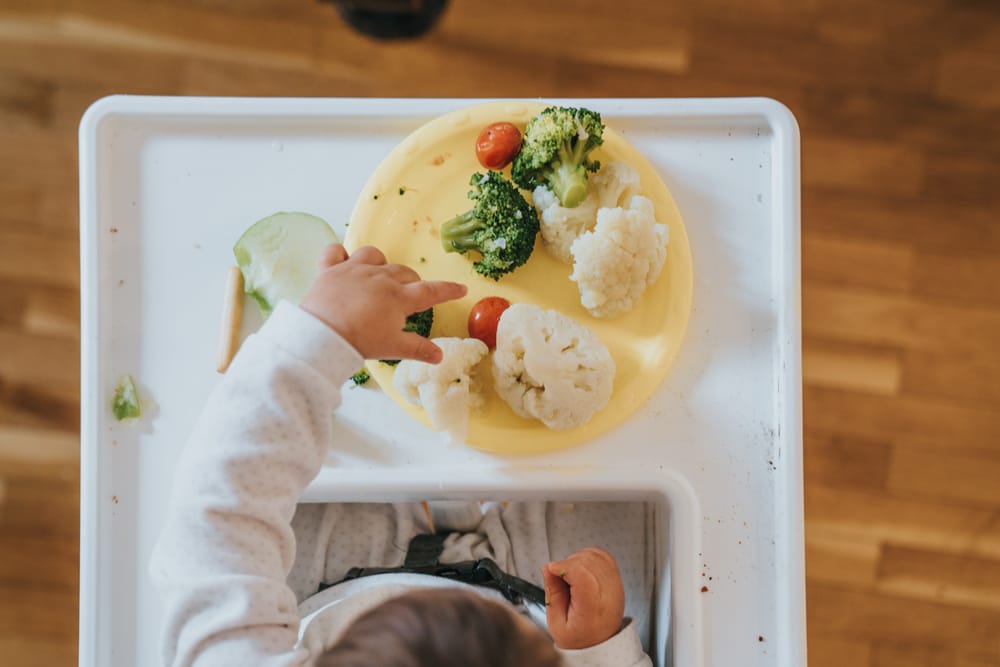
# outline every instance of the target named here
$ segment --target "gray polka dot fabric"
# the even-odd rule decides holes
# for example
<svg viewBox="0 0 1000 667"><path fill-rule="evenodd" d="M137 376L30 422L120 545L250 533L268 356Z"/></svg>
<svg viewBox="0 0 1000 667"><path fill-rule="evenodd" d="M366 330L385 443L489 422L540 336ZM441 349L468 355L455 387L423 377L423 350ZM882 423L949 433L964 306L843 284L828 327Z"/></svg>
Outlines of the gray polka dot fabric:
<svg viewBox="0 0 1000 667"><path fill-rule="evenodd" d="M163 601L162 664L174 666L254 665L267 667L311 665L317 652L300 640L299 604L316 593L321 584L340 581L349 567L400 565L410 538L431 528L420 504L365 504L297 505L297 500L320 469L331 440L332 415L340 402L340 386L363 362L355 350L321 322L293 305L281 303L259 332L248 339L205 406L176 468L169 515L148 567ZM563 652L568 665L651 665L641 646L648 633L655 574L654 507L639 503L491 503L431 503L435 528L449 533L442 561L492 557L507 571L540 584L542 565L586 546L601 546L615 555L625 583L630 620L615 637L590 649Z"/></svg>

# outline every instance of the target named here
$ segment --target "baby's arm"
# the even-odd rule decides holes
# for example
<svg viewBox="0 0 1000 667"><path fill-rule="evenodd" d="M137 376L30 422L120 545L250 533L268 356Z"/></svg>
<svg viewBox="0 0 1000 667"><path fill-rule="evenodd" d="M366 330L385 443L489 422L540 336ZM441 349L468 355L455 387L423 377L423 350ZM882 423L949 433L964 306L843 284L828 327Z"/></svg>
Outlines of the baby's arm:
<svg viewBox="0 0 1000 667"><path fill-rule="evenodd" d="M574 667L620 666L625 667L651 667L652 661L643 651L635 625L630 619L624 619L625 599L623 584L614 558L605 549L587 548L573 554L564 560L547 564L542 571L546 596L548 629L556 645L568 663Z"/></svg>
<svg viewBox="0 0 1000 667"><path fill-rule="evenodd" d="M165 597L164 663L171 665L218 665L223 664L298 665L309 657L293 651L299 621L294 595L285 582L296 549L290 523L298 498L319 470L330 441L332 412L340 403L339 386L359 367L363 358L417 358L436 363L441 351L426 339L402 331L406 315L464 294L464 287L450 283L421 282L412 269L386 264L384 256L372 247L358 250L349 258L341 246L335 244L325 252L319 277L299 308L283 302L259 332L249 338L207 404L178 465L169 517L150 564L153 578Z"/></svg>

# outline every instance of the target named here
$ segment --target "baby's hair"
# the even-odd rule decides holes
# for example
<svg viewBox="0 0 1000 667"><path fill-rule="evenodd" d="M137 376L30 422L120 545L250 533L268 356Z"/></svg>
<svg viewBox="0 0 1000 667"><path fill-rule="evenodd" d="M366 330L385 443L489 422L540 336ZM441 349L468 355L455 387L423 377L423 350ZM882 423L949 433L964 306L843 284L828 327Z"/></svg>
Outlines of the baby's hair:
<svg viewBox="0 0 1000 667"><path fill-rule="evenodd" d="M518 621L513 610L502 603L486 599L474 592L454 589L429 589L408 593L392 599L361 615L347 628L339 641L323 653L315 664L322 667L564 667L561 657L543 632Z"/></svg>

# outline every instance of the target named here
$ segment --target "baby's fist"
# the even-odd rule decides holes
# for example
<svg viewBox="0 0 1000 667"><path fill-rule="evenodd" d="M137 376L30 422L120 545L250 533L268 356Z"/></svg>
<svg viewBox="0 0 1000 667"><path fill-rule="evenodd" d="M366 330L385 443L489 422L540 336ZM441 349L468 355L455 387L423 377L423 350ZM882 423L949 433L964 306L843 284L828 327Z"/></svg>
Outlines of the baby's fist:
<svg viewBox="0 0 1000 667"><path fill-rule="evenodd" d="M583 649L602 643L619 632L623 622L625 601L623 585L615 560L609 552L596 548L588 548L573 554L564 560L550 563L542 569L547 603L548 629L556 645L562 649Z"/></svg>

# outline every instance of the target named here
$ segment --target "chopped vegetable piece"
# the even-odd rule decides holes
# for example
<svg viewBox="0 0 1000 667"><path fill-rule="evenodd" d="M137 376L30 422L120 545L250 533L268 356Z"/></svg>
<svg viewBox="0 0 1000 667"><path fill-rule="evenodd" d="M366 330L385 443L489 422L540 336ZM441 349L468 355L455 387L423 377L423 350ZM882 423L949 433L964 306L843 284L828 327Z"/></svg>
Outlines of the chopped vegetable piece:
<svg viewBox="0 0 1000 667"><path fill-rule="evenodd" d="M480 274L495 280L524 264L531 255L539 229L539 222L535 208L527 202L515 186L496 171L490 171L485 174L474 173L470 180L471 189L467 196L474 202L472 209L441 224L440 237L444 251L464 253L475 251L482 255L481 259L474 262L473 267Z"/></svg>
<svg viewBox="0 0 1000 667"><path fill-rule="evenodd" d="M306 213L277 213L255 223L242 235L233 248L235 257L244 277L245 289L257 302L262 314L267 317L281 299L298 304L319 272L318 263L324 247L339 240L324 220Z"/></svg>
<svg viewBox="0 0 1000 667"><path fill-rule="evenodd" d="M141 405L133 379L130 375L124 375L119 382L116 388L112 401L112 411L114 416L119 422L128 419L135 419L141 417Z"/></svg>
<svg viewBox="0 0 1000 667"><path fill-rule="evenodd" d="M520 149L522 138L519 129L509 122L496 122L484 128L477 138L475 147L477 159L484 168L498 170L503 168L511 162Z"/></svg>
<svg viewBox="0 0 1000 667"><path fill-rule="evenodd" d="M502 297L490 296L479 300L473 307L470 312L467 325L469 336L480 340L491 350L496 349L496 333L499 320L503 312L510 306L510 302Z"/></svg>
<svg viewBox="0 0 1000 667"><path fill-rule="evenodd" d="M588 173L597 171L600 166L598 161L589 159L590 153L603 143L604 124L599 113L583 108L548 107L527 123L524 135L524 143L513 162L512 178L521 188L534 190L537 185L544 184L557 196L562 206L569 208L577 206L585 199L588 191Z"/></svg>

